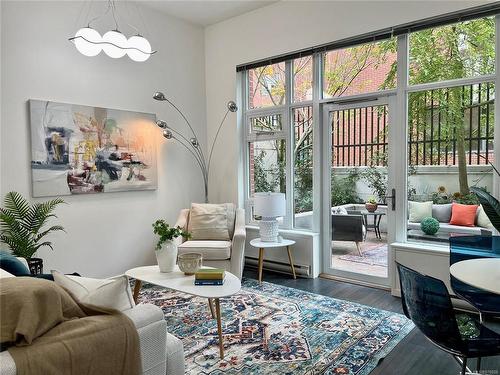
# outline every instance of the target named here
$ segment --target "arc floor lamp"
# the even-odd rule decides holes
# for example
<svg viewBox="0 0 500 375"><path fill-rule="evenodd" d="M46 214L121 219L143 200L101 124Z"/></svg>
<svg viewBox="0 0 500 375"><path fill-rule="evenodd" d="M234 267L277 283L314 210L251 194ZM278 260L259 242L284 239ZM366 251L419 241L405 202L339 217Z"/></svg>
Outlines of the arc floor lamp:
<svg viewBox="0 0 500 375"><path fill-rule="evenodd" d="M215 136L210 148L209 154L207 159L202 150L195 131L186 117L180 109L161 92L156 92L153 96L154 99L160 101L165 101L177 111L189 128L191 134L187 136L168 125L166 121L162 120L157 120L156 125L163 129L163 136L167 139L175 139L192 154L200 168L204 183L205 202L208 203L208 188L211 160L215 144L221 129L229 112L235 112L239 109L234 101L229 101L227 104L227 109L218 128Z"/></svg>

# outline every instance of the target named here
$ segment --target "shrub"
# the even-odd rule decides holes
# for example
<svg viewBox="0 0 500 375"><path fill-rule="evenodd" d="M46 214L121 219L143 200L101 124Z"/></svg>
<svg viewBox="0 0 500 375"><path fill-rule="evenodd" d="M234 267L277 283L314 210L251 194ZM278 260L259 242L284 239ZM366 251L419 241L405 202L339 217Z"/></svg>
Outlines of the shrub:
<svg viewBox="0 0 500 375"><path fill-rule="evenodd" d="M440 226L439 221L432 217L427 217L422 220L420 225L421 229L425 234L432 235L436 234L438 231Z"/></svg>

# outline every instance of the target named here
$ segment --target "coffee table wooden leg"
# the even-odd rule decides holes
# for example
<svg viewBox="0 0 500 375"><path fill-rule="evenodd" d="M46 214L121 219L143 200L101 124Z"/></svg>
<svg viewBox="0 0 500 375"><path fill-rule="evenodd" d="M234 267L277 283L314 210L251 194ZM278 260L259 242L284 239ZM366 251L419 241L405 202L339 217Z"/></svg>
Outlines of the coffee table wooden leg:
<svg viewBox="0 0 500 375"><path fill-rule="evenodd" d="M289 259L291 270L292 270L293 278L296 279L296 275L295 271L292 257L290 249L290 246L287 246L288 257Z"/></svg>
<svg viewBox="0 0 500 375"><path fill-rule="evenodd" d="M220 303L219 298L215 298L215 305L216 311L217 325L219 341L219 346L220 358L223 359L224 357L224 349L223 342L222 329L221 316Z"/></svg>
<svg viewBox="0 0 500 375"><path fill-rule="evenodd" d="M212 318L216 318L216 317L213 306L211 298L208 298L208 302Z"/></svg>
<svg viewBox="0 0 500 375"><path fill-rule="evenodd" d="M134 302L137 304L138 300L139 293L142 285L142 281L137 279L135 281L133 295Z"/></svg>
<svg viewBox="0 0 500 375"><path fill-rule="evenodd" d="M262 283L262 279L263 261L264 250L263 248L259 248L259 252L258 269L258 277L259 283Z"/></svg>

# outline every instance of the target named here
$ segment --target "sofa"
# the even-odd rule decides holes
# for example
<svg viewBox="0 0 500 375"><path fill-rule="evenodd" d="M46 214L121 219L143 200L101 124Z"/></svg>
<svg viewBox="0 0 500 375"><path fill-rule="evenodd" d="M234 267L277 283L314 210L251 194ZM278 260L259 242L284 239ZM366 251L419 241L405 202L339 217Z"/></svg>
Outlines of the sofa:
<svg viewBox="0 0 500 375"><path fill-rule="evenodd" d="M150 304L141 304L122 312L132 320L136 327L139 336L140 348L142 363L142 374L147 375L182 375L185 371L185 367L183 345L179 339L167 332L167 325L162 310L157 306ZM0 353L0 374L5 375L16 375L16 367L13 359L6 349ZM12 274L0 269L0 278L9 277L14 277ZM22 262L27 266L26 260L22 258L17 258Z"/></svg>
<svg viewBox="0 0 500 375"><path fill-rule="evenodd" d="M203 258L203 265L211 267L222 268L230 272L241 279L243 274L245 241L246 237L245 216L245 211L239 208L235 208L233 204L228 203L219 205L213 204L199 204L193 203L190 209L182 209L175 225L183 229L190 232L194 237L188 240L181 237L177 238L178 252L180 254L193 252L202 254ZM191 221L191 217L193 210L201 211L204 215L198 215L196 228Z"/></svg>

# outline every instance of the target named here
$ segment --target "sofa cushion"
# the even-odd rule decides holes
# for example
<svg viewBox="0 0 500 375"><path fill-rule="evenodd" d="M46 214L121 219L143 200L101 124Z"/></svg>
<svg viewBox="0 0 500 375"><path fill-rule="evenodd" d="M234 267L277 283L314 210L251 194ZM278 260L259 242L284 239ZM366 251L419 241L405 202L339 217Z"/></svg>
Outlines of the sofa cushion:
<svg viewBox="0 0 500 375"><path fill-rule="evenodd" d="M449 223L451 218L452 209L452 205L453 204L450 203L446 204L433 204L432 207L432 217L442 223Z"/></svg>
<svg viewBox="0 0 500 375"><path fill-rule="evenodd" d="M56 271L51 271L55 282L67 290L80 302L89 304L101 307L115 309L120 311L124 311L134 307L135 305L130 288L128 277L123 275L107 279L97 279L67 275L64 275Z"/></svg>
<svg viewBox="0 0 500 375"><path fill-rule="evenodd" d="M477 210L476 219L476 225L480 227L485 228L492 230L494 227L485 212L482 206L480 205Z"/></svg>
<svg viewBox="0 0 500 375"><path fill-rule="evenodd" d="M5 251L0 251L0 268L6 271L15 276L31 276L30 271L26 265L14 256Z"/></svg>
<svg viewBox="0 0 500 375"><path fill-rule="evenodd" d="M14 277L16 276L0 268L0 278L3 278Z"/></svg>
<svg viewBox="0 0 500 375"><path fill-rule="evenodd" d="M475 221L478 205L466 205L453 202L452 205L452 216L449 223L453 225L472 227L475 226Z"/></svg>
<svg viewBox="0 0 500 375"><path fill-rule="evenodd" d="M469 227L454 225L447 223L440 223L440 227L438 233L462 234L473 235L482 235L482 228L478 227ZM420 230L420 223L416 223L408 222L407 226L408 230Z"/></svg>
<svg viewBox="0 0 500 375"><path fill-rule="evenodd" d="M183 243L178 247L178 253L180 254L189 253L193 252L202 254L204 260L225 260L230 259L231 255L231 241L211 241L205 240L201 241L191 240Z"/></svg>
<svg viewBox="0 0 500 375"><path fill-rule="evenodd" d="M409 222L421 222L424 218L428 217L432 217L432 201L422 202L409 201Z"/></svg>
<svg viewBox="0 0 500 375"><path fill-rule="evenodd" d="M188 225L188 230L191 234L191 238L194 240L213 240L226 241L231 239L231 235L234 231L234 222L235 218L234 205L229 203L225 204L204 204L192 203L190 211Z"/></svg>

